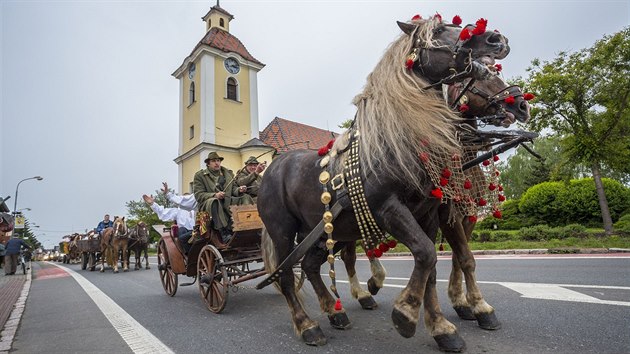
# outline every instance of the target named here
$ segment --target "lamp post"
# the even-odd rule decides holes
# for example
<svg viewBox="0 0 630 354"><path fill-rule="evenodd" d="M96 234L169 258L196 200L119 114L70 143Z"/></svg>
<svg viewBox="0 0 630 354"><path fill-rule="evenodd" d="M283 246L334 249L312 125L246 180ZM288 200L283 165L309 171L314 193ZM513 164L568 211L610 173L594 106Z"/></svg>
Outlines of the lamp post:
<svg viewBox="0 0 630 354"><path fill-rule="evenodd" d="M20 181L19 181L16 187L15 197L13 213L14 215L17 214L17 204L19 185L23 182L29 180L35 179L39 181L43 180L43 177L39 176L34 176L36 177L32 177L24 179Z"/></svg>

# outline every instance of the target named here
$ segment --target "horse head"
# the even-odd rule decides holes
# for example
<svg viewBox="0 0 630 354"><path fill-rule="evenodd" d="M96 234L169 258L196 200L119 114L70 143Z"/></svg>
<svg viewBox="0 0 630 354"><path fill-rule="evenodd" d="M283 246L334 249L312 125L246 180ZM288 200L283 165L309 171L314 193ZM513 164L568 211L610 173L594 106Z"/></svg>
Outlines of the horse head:
<svg viewBox="0 0 630 354"><path fill-rule="evenodd" d="M128 232L128 228L126 222L125 217L116 217L113 224L114 233L114 237L124 237L126 236Z"/></svg>
<svg viewBox="0 0 630 354"><path fill-rule="evenodd" d="M148 237L149 233L148 228L144 222L140 221L136 226L135 230L136 232L137 238L140 240L144 240L144 241L148 240Z"/></svg>
<svg viewBox="0 0 630 354"><path fill-rule="evenodd" d="M471 79L467 79L462 82L451 84L446 89L446 93L449 104L457 108L466 118L476 118L482 123L491 124L498 126L508 127L516 121L526 123L530 117L530 107L520 87L516 85L509 85L497 75L492 75L489 80L477 81L471 81Z"/></svg>
<svg viewBox="0 0 630 354"><path fill-rule="evenodd" d="M486 31L487 20L479 19L475 25L467 25L463 28L456 24L448 24L443 22L441 16L436 15L427 19L415 19L408 23L398 22L399 26L404 33L412 39L408 56L406 58L405 66L419 76L424 77L432 84L439 82L451 83L462 77L472 77L478 79L487 79L492 72L487 67L494 65L496 59L503 59L509 54L510 48L506 37L495 31Z"/></svg>

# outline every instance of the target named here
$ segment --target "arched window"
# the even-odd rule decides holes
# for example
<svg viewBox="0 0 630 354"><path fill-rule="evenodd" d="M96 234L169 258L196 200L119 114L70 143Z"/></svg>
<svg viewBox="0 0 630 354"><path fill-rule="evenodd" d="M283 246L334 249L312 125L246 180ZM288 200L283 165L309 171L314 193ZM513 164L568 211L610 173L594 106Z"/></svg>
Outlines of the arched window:
<svg viewBox="0 0 630 354"><path fill-rule="evenodd" d="M233 78L229 77L227 81L227 98L233 100L238 101L238 85L237 81Z"/></svg>
<svg viewBox="0 0 630 354"><path fill-rule="evenodd" d="M194 82L191 82L189 90L189 106L192 105L195 101L195 86Z"/></svg>
<svg viewBox="0 0 630 354"><path fill-rule="evenodd" d="M225 19L221 18L219 23L221 27L224 27L224 20Z"/></svg>

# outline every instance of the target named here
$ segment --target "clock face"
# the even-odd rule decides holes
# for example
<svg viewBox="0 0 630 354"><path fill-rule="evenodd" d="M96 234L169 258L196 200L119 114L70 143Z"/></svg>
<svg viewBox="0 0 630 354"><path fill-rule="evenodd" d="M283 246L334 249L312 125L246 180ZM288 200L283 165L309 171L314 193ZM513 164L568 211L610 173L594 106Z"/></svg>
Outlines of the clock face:
<svg viewBox="0 0 630 354"><path fill-rule="evenodd" d="M224 63L226 69L229 73L233 74L237 74L240 70L240 65L238 61L236 59L232 58L227 58Z"/></svg>
<svg viewBox="0 0 630 354"><path fill-rule="evenodd" d="M192 63L189 65L188 72L189 79L193 79L195 73L196 67L195 63Z"/></svg>

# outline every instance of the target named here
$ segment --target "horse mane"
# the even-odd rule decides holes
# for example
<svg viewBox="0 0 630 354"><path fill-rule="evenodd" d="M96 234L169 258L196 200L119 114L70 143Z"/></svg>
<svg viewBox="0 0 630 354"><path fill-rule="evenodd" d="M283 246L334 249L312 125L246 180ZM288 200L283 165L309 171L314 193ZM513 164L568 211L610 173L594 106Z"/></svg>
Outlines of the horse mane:
<svg viewBox="0 0 630 354"><path fill-rule="evenodd" d="M448 106L438 91L422 89L430 84L405 68L405 61L413 46L414 42L418 37L424 48L434 48L433 29L441 22L436 17L413 22L417 27L411 35L403 34L389 46L371 74L369 74L363 91L354 98L353 102L357 107L355 125L360 134L360 158L366 174L371 172L376 176L388 176L404 182L414 189L419 190L426 186L426 173L419 162L419 154L427 152L443 160L450 159L455 154L461 154L453 122L461 120ZM339 147L347 141L347 133L338 141ZM447 161L433 162L438 166L447 166Z"/></svg>

